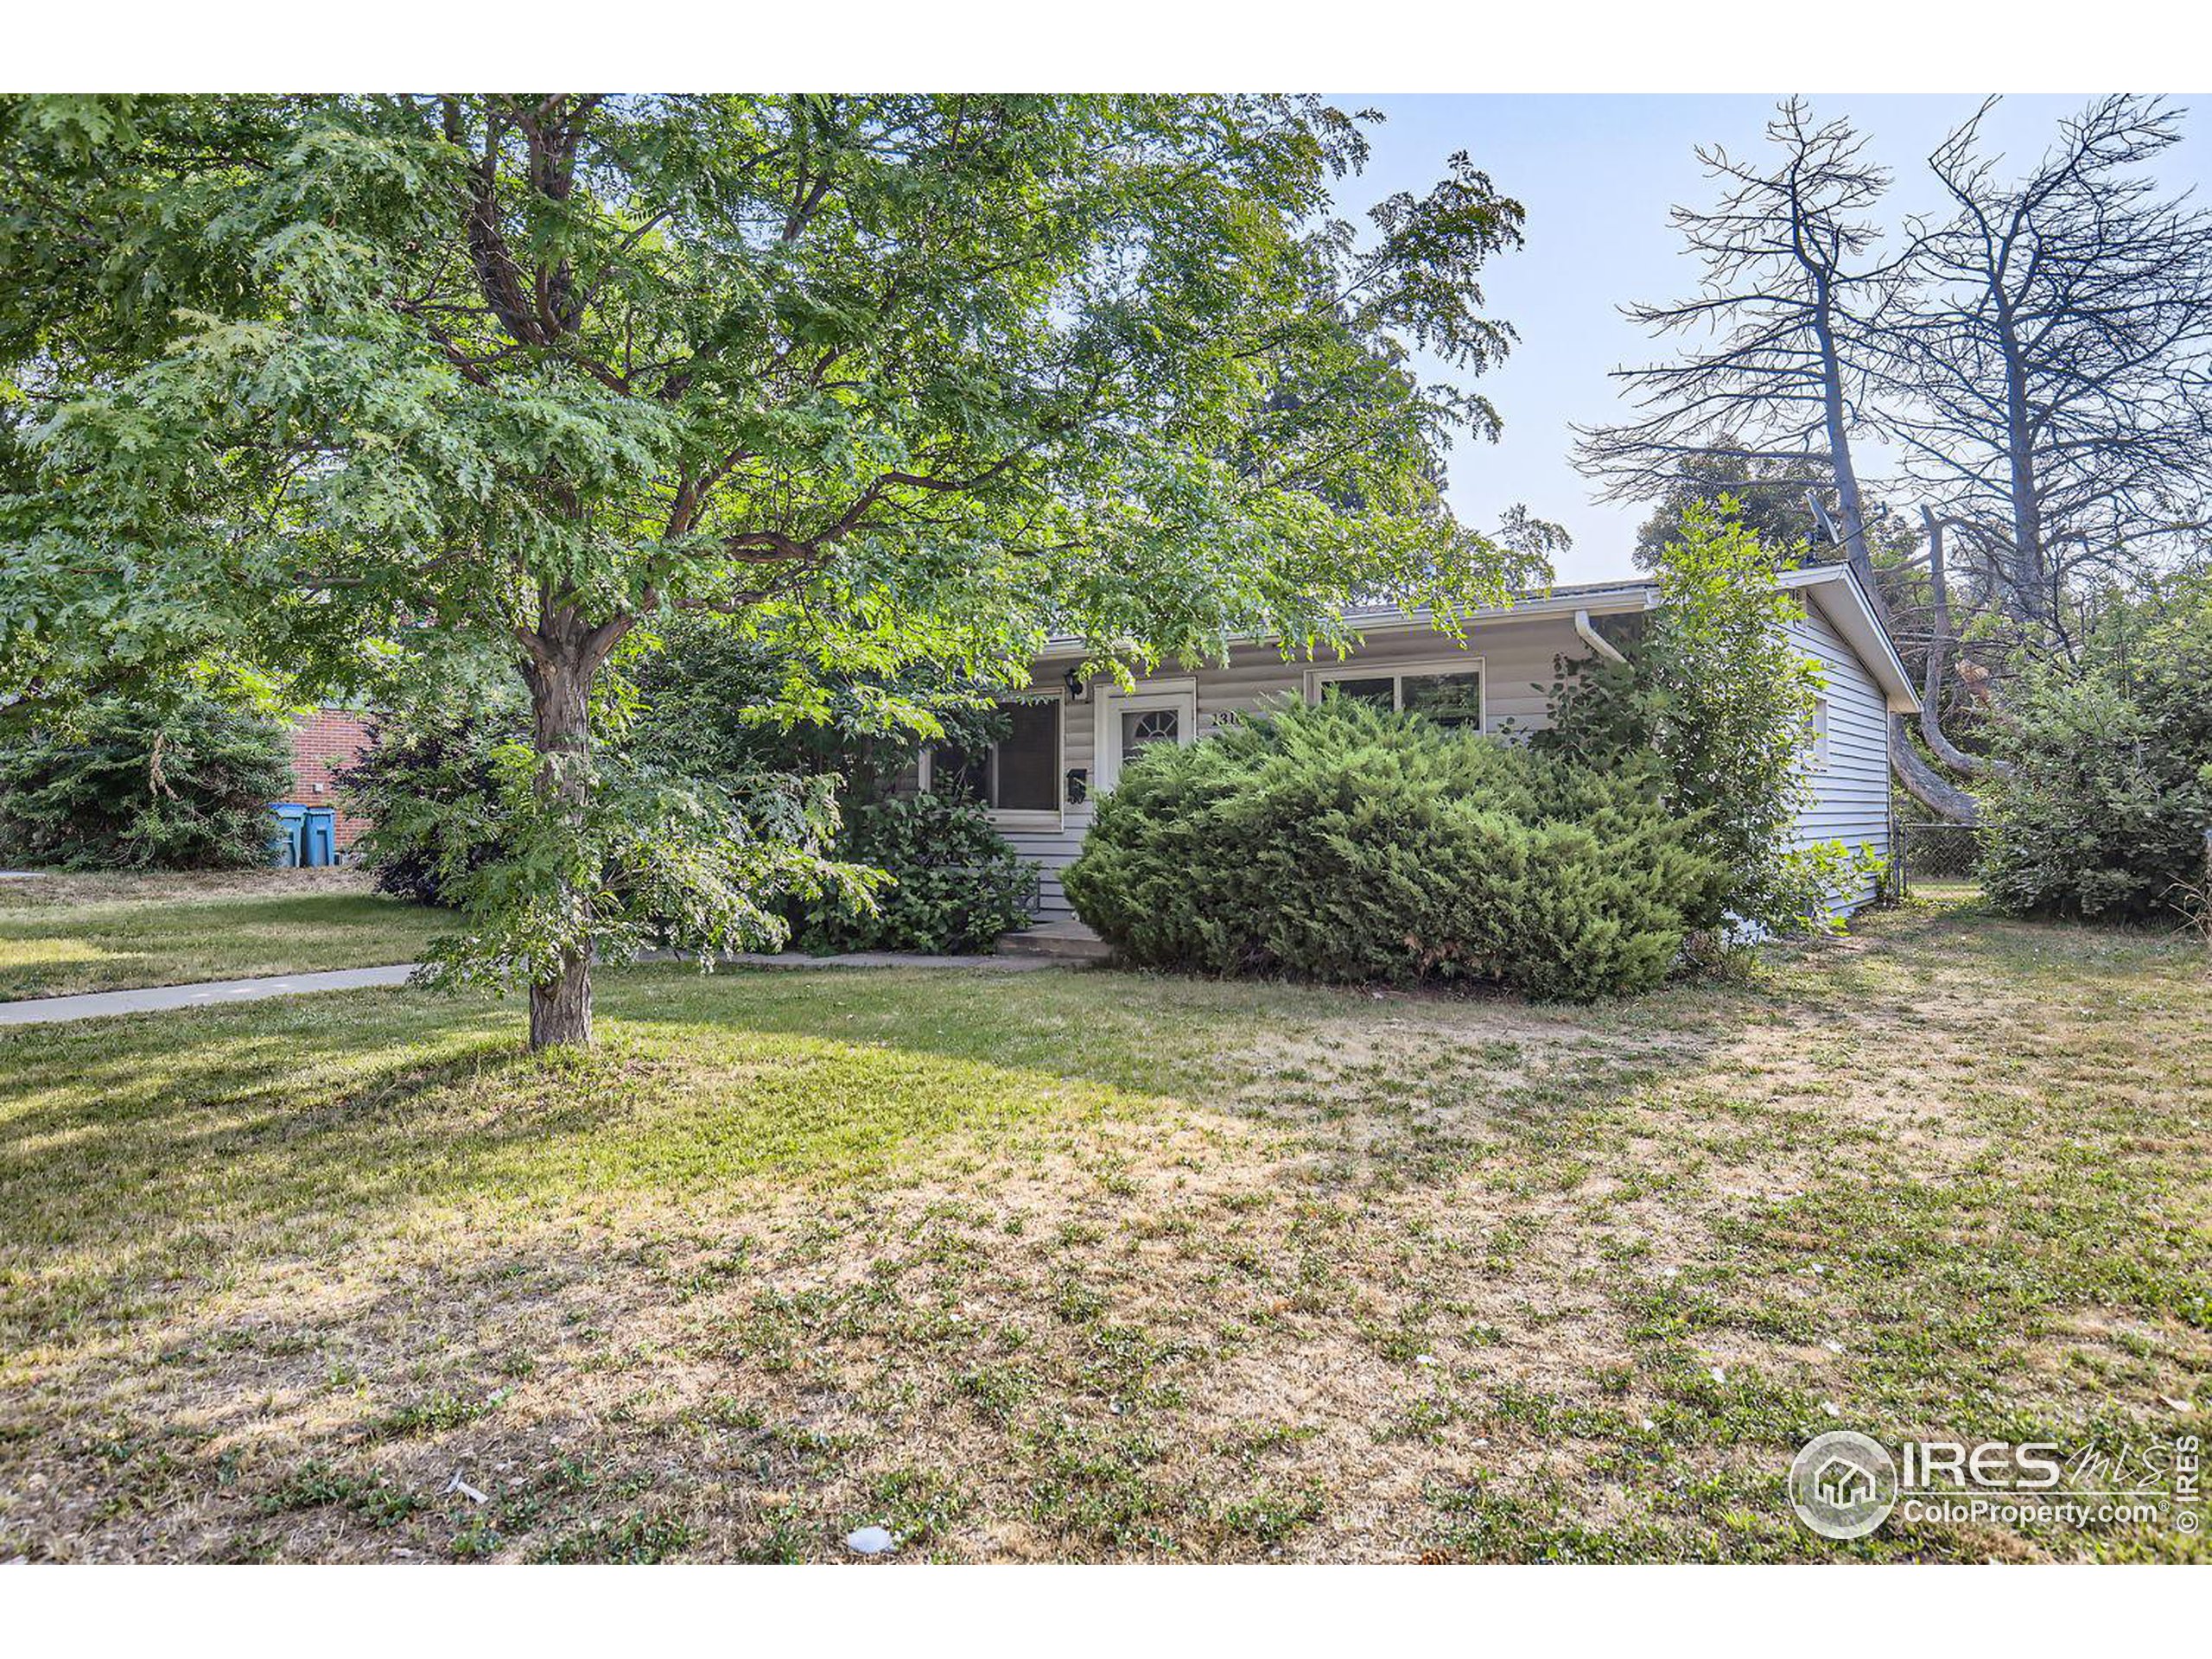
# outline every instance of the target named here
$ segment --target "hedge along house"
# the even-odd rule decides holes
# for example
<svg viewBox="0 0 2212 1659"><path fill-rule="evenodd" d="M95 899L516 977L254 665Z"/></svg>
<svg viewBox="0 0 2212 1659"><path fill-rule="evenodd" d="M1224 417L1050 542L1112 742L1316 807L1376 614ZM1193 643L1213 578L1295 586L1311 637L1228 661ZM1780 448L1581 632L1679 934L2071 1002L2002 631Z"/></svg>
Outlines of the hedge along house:
<svg viewBox="0 0 2212 1659"><path fill-rule="evenodd" d="M1277 645L1263 639L1230 641L1213 664L1157 671L1125 690L1102 677L1082 683L1075 675L1087 656L1078 640L1053 640L1033 664L1031 684L1003 702L1011 728L984 753L924 751L913 781L925 790L943 785L952 771L987 805L992 823L1020 855L1042 865L1038 919L1060 921L1072 915L1057 874L1075 859L1093 820L1094 804L1135 756L1154 743L1193 743L1230 720L1296 697L1316 702L1327 690L1500 735L1546 725L1559 663L1618 654L1633 641L1636 618L1660 603L1656 582L1628 581L1554 588L1469 616L1459 638L1438 629L1426 613L1376 607L1346 615L1360 642L1348 652L1287 660ZM1791 632L1823 672L1807 750L1813 791L1796 830L1801 844L1837 840L1888 856L1891 842L1888 748L1893 713L1916 713L1918 702L1878 613L1847 566L1827 563L1783 575L1807 611ZM1847 911L1874 895L1872 888L1835 895L1836 908Z"/></svg>

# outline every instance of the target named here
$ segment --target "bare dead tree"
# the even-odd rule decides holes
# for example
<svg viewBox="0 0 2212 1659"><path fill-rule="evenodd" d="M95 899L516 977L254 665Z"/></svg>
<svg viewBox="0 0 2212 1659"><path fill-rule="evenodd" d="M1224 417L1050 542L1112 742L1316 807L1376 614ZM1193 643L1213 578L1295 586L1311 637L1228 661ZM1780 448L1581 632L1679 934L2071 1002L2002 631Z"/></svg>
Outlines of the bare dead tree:
<svg viewBox="0 0 2212 1659"><path fill-rule="evenodd" d="M1867 218L1889 188L1889 174L1864 157L1866 139L1844 118L1815 125L1808 104L1795 97L1783 101L1765 130L1770 164L1737 159L1717 145L1696 152L1710 175L1721 181L1720 201L1711 208L1675 207L1672 220L1706 266L1700 296L1675 304L1634 307L1627 313L1658 336L1703 337L1671 360L1618 372L1644 413L1631 423L1580 429L1577 466L1604 482L1606 500L1663 498L1716 461L1740 462L1745 477L1789 493L1832 488L1839 510L1838 542L1874 604L1883 602L1868 540L1868 509L1852 445L1871 425L1868 321L1885 308L1896 271L1875 257L1881 230ZM1913 795L1947 820L1973 822L1979 811L1974 798L1923 759L1897 715L1890 747L1894 773Z"/></svg>
<svg viewBox="0 0 2212 1659"><path fill-rule="evenodd" d="M1936 149L1929 164L1952 203L1948 219L1916 226L1905 270L1875 331L1891 434L1944 523L1958 531L1962 556L1981 561L2015 639L2032 648L2068 648L2068 594L2077 580L2108 572L2205 522L2212 475L2212 214L2159 190L2144 166L2180 139L2182 111L2153 99L2102 98L2063 124L2058 143L2018 182L2001 175L2001 156L1985 154L1981 130L1993 99Z"/></svg>
<svg viewBox="0 0 2212 1659"><path fill-rule="evenodd" d="M1876 309L1887 273L1872 261L1880 229L1866 217L1887 191L1889 174L1863 156L1866 140L1844 119L1815 125L1804 99L1785 99L1765 130L1765 159L1738 159L1719 146L1700 147L1696 155L1722 191L1713 207L1675 207L1671 219L1705 267L1700 295L1677 303L1630 307L1627 314L1658 336L1694 340L1669 360L1616 372L1634 393L1642 417L1626 423L1578 429L1577 466L1604 483L1602 499L1644 501L1667 493L1700 459L1732 457L1794 499L1808 486L1834 490L1840 508L1841 544L1871 593L1874 588L1862 494L1850 442L1863 426L1866 373L1859 343L1864 318Z"/></svg>
<svg viewBox="0 0 2212 1659"><path fill-rule="evenodd" d="M1987 585L1969 576L1961 591L1954 582L1946 549L1948 535L1973 529L1923 505L1921 512L1925 537L1917 553L1900 560L1899 575L1906 567L1918 566L1925 569L1929 595L1924 604L1891 612L1891 626L1902 650L1916 648L1922 659L1918 736L1942 767L1967 778L1981 778L2010 771L2005 763L1960 747L1943 727L1953 666L1958 653L1957 600L1979 606ZM1978 799L1919 753L1904 715L1891 716L1891 770L1900 783L1923 804L1948 821L1972 823L1980 820ZM1986 687L1988 676L1978 670L1968 671Z"/></svg>

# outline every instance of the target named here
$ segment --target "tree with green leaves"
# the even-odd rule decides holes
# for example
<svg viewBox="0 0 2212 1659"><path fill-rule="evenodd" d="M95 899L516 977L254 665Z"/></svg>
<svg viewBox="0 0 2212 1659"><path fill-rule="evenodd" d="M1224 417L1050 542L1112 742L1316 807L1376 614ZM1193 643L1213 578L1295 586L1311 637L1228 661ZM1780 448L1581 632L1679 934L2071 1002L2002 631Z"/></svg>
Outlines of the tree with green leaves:
<svg viewBox="0 0 2212 1659"><path fill-rule="evenodd" d="M41 701L33 719L0 724L0 859L68 869L226 869L266 864L276 825L269 807L293 787L290 749L283 724L238 688L217 683L170 687L160 696L135 696L116 686Z"/></svg>
<svg viewBox="0 0 2212 1659"><path fill-rule="evenodd" d="M2032 666L2011 690L2005 722L1993 734L1994 749L2008 765L1983 785L1980 875L1985 890L1999 907L2017 913L2099 920L2212 923L2212 702L2203 690L2212 676L2212 567L2201 561L2107 593L2065 671Z"/></svg>
<svg viewBox="0 0 2212 1659"><path fill-rule="evenodd" d="M1713 509L1694 501L1684 509L1681 533L1663 550L1657 564L1661 601L1625 663L1585 662L1555 689L1553 723L1531 741L1600 771L1656 754L1666 772L1669 807L1695 827L1691 843L1728 874L1699 926L1717 931L1743 924L1777 934L1832 925L1827 901L1871 881L1879 870L1865 850L1832 842L1797 846L1794 830L1810 794L1808 736L1823 672L1792 637L1791 626L1806 616L1802 602L1777 582L1786 552L1766 543L1743 523L1737 502L1725 495Z"/></svg>
<svg viewBox="0 0 2212 1659"><path fill-rule="evenodd" d="M1048 629L1080 634L1102 667L1214 653L1233 632L1327 639L1353 595L1465 609L1529 575L1524 558L1455 523L1441 501L1442 460L1455 435L1495 432L1497 411L1463 388L1422 379L1415 353L1471 376L1508 348L1510 331L1482 312L1481 268L1519 240L1522 210L1461 155L1432 191L1382 200L1358 229L1333 212L1333 190L1364 161L1363 118L1300 99L575 95L11 100L0 107L0 346L16 467L1 506L0 656L93 653L143 664L219 646L295 670L307 685L377 689L492 645L507 653L531 697L528 855L482 882L456 959L529 986L533 1046L589 1042L589 960L652 907L661 934L707 951L764 938L768 909L734 892L762 862L717 856L759 823L658 787L597 790L591 736L602 667L639 625L680 609L717 612L798 663L1010 678ZM607 879L617 848L652 879ZM623 801L649 803L644 824L607 819Z"/></svg>

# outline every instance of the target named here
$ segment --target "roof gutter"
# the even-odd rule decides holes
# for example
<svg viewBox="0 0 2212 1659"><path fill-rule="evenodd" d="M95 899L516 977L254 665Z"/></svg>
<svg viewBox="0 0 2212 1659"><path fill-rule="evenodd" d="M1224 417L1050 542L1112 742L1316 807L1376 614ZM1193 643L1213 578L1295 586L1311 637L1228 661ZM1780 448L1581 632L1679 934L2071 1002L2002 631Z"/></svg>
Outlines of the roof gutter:
<svg viewBox="0 0 2212 1659"><path fill-rule="evenodd" d="M1573 627L1578 636L1600 657L1615 664L1624 664L1625 657L1594 629L1587 607L1576 608L1573 616Z"/></svg>
<svg viewBox="0 0 2212 1659"><path fill-rule="evenodd" d="M1604 594L1545 594L1460 613L1458 620L1462 626L1471 627L1570 613L1634 613L1651 609L1658 603L1656 584L1625 584L1619 589ZM1356 638L1410 630L1446 631L1433 611L1426 607L1392 613L1346 619ZM1033 661L1082 660L1093 654L1079 642L1063 636L1049 639ZM1226 646L1274 644L1273 636L1255 633L1232 636L1224 641Z"/></svg>

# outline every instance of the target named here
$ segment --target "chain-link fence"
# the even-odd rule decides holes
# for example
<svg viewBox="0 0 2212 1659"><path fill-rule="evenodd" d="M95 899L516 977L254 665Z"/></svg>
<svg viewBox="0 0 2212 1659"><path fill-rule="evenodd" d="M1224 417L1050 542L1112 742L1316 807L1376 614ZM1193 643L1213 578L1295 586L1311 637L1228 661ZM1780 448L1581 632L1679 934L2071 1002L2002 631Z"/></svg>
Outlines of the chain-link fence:
<svg viewBox="0 0 2212 1659"><path fill-rule="evenodd" d="M1896 826L1896 859L1900 891L1908 894L1921 883L1954 884L1975 880L1979 852L1974 827L1967 824L1901 823Z"/></svg>

